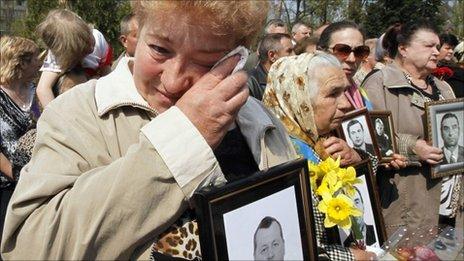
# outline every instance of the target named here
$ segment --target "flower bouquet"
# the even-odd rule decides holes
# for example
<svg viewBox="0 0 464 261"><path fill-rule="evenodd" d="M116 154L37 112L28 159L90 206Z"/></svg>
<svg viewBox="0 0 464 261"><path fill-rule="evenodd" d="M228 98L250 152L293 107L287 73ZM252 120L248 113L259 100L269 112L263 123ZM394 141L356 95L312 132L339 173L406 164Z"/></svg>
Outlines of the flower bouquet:
<svg viewBox="0 0 464 261"><path fill-rule="evenodd" d="M317 205L318 210L325 214L324 227L329 228L337 226L345 230L351 230L356 240L363 240L361 232L354 219L363 215L361 211L355 207L353 200L355 193L354 185L362 182L362 180L356 177L356 171L353 167L343 168L340 167L340 157L336 161L329 157L327 159L318 164L309 163L311 187L315 194L323 199ZM359 247L363 248L362 243Z"/></svg>

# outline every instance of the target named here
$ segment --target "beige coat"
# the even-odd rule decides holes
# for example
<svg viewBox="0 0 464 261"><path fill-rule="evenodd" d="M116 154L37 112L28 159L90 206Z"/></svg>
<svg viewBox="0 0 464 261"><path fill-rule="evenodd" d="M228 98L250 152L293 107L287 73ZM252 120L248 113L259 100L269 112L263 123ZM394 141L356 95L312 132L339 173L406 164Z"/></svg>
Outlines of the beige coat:
<svg viewBox="0 0 464 261"><path fill-rule="evenodd" d="M78 86L60 96L47 107L39 121L37 139L31 162L23 169L19 183L9 205L1 248L3 258L9 260L37 259L41 260L120 259L139 258L148 259L150 247L156 236L169 227L187 207L188 201L196 189L211 184L221 184L224 178L214 154L198 131L176 106L157 116L137 92L126 61L120 63L116 70L107 76ZM258 102L251 97L240 111L236 121L245 137L255 159L261 170L294 158L296 154L281 124Z"/></svg>
<svg viewBox="0 0 464 261"><path fill-rule="evenodd" d="M399 171L381 171L377 174L384 216L388 234L394 233L399 226L406 226L414 228L423 225L432 225L438 223L438 215L440 200L441 180L430 178L430 166L423 162L419 163L417 156L412 150L418 138L426 139L424 99L423 95L408 83L403 73L395 63L394 63L373 74L365 81L364 86L373 105L374 110L387 110L391 111L399 148L401 154L407 156L413 165ZM435 83L445 99L454 98L454 93L448 84L435 78Z"/></svg>

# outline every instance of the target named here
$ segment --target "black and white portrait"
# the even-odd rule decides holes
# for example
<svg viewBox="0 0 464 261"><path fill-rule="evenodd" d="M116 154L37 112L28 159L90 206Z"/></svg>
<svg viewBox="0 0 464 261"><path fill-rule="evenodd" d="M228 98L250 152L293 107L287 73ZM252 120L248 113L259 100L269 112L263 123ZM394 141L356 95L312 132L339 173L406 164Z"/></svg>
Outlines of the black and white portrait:
<svg viewBox="0 0 464 261"><path fill-rule="evenodd" d="M388 120L381 117L375 117L373 120L374 123L375 135L380 152L383 157L390 157L394 154L393 145L392 133L388 131L390 130L390 128Z"/></svg>
<svg viewBox="0 0 464 261"><path fill-rule="evenodd" d="M452 112L441 113L437 114L437 118L440 123L440 127L438 130L440 138L439 139L439 146L442 150L444 155L443 162L440 164L451 164L455 163L464 162L464 136L462 133L463 129L462 125L463 118L464 120L462 111Z"/></svg>
<svg viewBox="0 0 464 261"><path fill-rule="evenodd" d="M290 187L237 209L224 214L223 216L228 254L228 260L303 260L303 255L298 212L297 208L295 191L294 187Z"/></svg>
<svg viewBox="0 0 464 261"><path fill-rule="evenodd" d="M359 116L343 122L342 125L343 131L347 142L350 147L366 151L372 154L372 155L376 155L371 135L367 122L365 114Z"/></svg>
<svg viewBox="0 0 464 261"><path fill-rule="evenodd" d="M443 154L443 158L442 162L436 165L432 166L432 177L436 178L464 172L464 137L463 133L464 127L464 99L454 99L427 103L426 107L428 134L428 139L432 142L432 146L442 149Z"/></svg>
<svg viewBox="0 0 464 261"><path fill-rule="evenodd" d="M365 176L365 175L358 177L363 181L362 184L355 184L355 195L353 196L353 200L355 207L359 209L364 214L362 216L353 218L356 225L359 230L362 237L362 242L367 246L380 247L377 230L375 224L374 212L372 203L370 198ZM340 240L345 246L349 247L353 241L351 237L348 237L351 232L343 230L340 227L339 232L340 236Z"/></svg>

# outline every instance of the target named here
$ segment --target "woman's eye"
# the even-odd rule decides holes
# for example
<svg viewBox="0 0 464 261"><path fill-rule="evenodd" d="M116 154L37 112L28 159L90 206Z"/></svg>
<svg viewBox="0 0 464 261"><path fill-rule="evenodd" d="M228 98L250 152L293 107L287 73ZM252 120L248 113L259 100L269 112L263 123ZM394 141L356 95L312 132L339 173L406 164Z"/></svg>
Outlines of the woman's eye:
<svg viewBox="0 0 464 261"><path fill-rule="evenodd" d="M150 48L156 52L163 55L168 54L169 52L168 50L162 47L155 45L151 44L153 45L149 45Z"/></svg>

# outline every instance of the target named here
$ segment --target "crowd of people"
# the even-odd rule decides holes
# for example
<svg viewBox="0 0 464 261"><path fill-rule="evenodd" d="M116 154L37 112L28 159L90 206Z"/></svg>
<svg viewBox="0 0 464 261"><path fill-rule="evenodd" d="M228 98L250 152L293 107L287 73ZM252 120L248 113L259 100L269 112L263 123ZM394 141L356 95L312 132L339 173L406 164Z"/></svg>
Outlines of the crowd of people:
<svg viewBox="0 0 464 261"><path fill-rule="evenodd" d="M279 19L266 20L268 3L264 1L148 1L132 1L133 12L121 20L119 40L125 51L113 61L113 50L100 32L70 10L52 10L37 28L37 34L47 48L44 54L32 40L16 36L1 36L0 105L1 114L0 217L1 252L4 259L122 259L135 258L161 260L166 257L201 259L195 214L189 201L196 190L207 187L216 187L241 179L261 170L301 157L313 163L332 157L346 167L368 159L376 173L378 190L388 236L401 227L417 228L423 226L444 224L462 227L464 202L463 177L460 173L440 179L431 179L430 167L449 159L444 148L433 147L426 138L425 119L425 102L450 99L464 96L464 43L449 33L441 33L430 23L418 21L390 26L379 38L366 39L361 27L352 21L339 21L316 28L300 22L291 27ZM393 152L381 120L374 122L378 144L355 143L364 126L354 120L348 127L353 146L333 134L349 111L361 109L391 111L399 152ZM367 260L375 258L375 253L345 244L331 244L323 225L324 215L314 207L318 255L321 260ZM374 144L393 160L381 164L374 152ZM194 243L187 247L187 240L172 240L180 233L185 233ZM453 74L435 76L436 69L448 67ZM313 205L321 200L312 192ZM248 51L257 38L256 50ZM273 227L271 219L266 227Z"/></svg>

